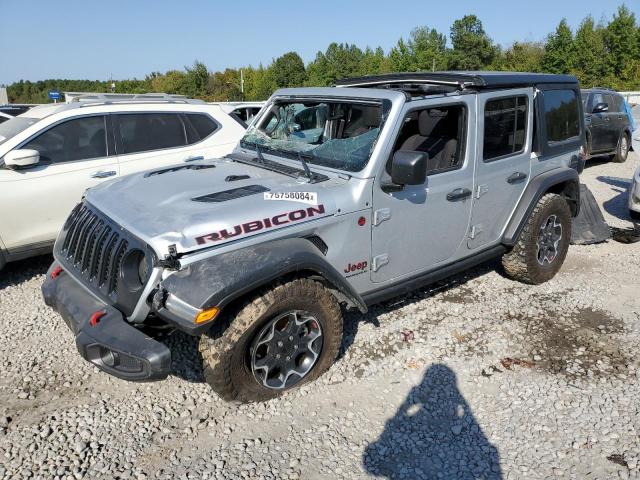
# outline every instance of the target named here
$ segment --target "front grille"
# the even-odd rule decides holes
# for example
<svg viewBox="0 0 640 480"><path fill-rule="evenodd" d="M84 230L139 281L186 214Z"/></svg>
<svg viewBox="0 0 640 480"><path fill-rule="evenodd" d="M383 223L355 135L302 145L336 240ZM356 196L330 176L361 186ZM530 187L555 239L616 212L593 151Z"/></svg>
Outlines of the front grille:
<svg viewBox="0 0 640 480"><path fill-rule="evenodd" d="M118 308L127 315L131 314L140 296L143 286L124 285L122 281L122 269L123 261L129 252L135 249L140 250L151 259L153 255L148 246L120 227L88 203L84 202L75 207L64 226L55 247L55 256L65 270L69 271L99 297Z"/></svg>

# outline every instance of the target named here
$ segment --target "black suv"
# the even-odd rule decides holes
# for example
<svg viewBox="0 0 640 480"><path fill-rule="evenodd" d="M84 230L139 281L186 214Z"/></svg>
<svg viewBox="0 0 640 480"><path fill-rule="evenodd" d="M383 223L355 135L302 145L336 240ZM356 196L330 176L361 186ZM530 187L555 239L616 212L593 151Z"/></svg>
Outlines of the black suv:
<svg viewBox="0 0 640 480"><path fill-rule="evenodd" d="M630 121L625 109L623 97L615 91L603 88L593 88L581 91L585 114L587 149L588 156L610 155L613 160L620 163L625 161L631 146L631 130Z"/></svg>

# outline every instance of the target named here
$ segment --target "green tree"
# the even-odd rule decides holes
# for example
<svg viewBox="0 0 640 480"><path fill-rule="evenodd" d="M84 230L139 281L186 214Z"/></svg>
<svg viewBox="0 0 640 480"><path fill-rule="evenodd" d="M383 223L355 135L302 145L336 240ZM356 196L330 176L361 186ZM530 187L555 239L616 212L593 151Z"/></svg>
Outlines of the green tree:
<svg viewBox="0 0 640 480"><path fill-rule="evenodd" d="M334 84L337 80L357 75L361 72L360 66L364 56L362 50L355 45L331 43L325 52L318 52L314 61L309 64L307 68L307 73L308 77L307 84L311 86L328 86Z"/></svg>
<svg viewBox="0 0 640 480"><path fill-rule="evenodd" d="M392 71L411 71L430 70L434 69L439 70L446 68L446 36L433 29L426 27L418 27L412 31L409 38L406 42L401 37L396 46L392 48L389 54L389 65Z"/></svg>
<svg viewBox="0 0 640 480"><path fill-rule="evenodd" d="M288 52L275 60L271 66L276 85L280 88L297 87L304 85L307 76L304 63L300 56L295 52Z"/></svg>
<svg viewBox="0 0 640 480"><path fill-rule="evenodd" d="M196 60L191 68L185 66L186 75L183 94L184 94L190 97L205 97L207 94L207 89L209 77L209 73L207 68L203 63Z"/></svg>
<svg viewBox="0 0 640 480"><path fill-rule="evenodd" d="M575 62L575 53L572 32L566 20L562 19L554 33L548 36L545 48L545 53L542 59L542 67L545 72L560 74L570 72Z"/></svg>
<svg viewBox="0 0 640 480"><path fill-rule="evenodd" d="M626 6L622 5L618 9L612 20L607 26L604 32L604 41L605 47L608 52L608 68L611 73L616 79L620 87L630 85L639 81L637 77L629 77L628 75L633 75L634 65L640 61L640 35L635 16Z"/></svg>
<svg viewBox="0 0 640 480"><path fill-rule="evenodd" d="M544 44L535 42L515 42L512 46L500 53L497 57L493 67L497 70L525 72L540 72L542 58L544 54Z"/></svg>
<svg viewBox="0 0 640 480"><path fill-rule="evenodd" d="M486 67L492 64L497 53L497 48L484 30L482 23L478 17L474 15L466 15L461 19L454 21L450 32L450 36L453 48L450 53L449 66L452 70L478 70Z"/></svg>
<svg viewBox="0 0 640 480"><path fill-rule="evenodd" d="M604 38L604 28L596 26L591 16L587 16L582 22L576 32L573 44L573 64L570 72L577 76L583 86L593 86L602 84L603 79L609 75L609 66L608 53L605 47Z"/></svg>

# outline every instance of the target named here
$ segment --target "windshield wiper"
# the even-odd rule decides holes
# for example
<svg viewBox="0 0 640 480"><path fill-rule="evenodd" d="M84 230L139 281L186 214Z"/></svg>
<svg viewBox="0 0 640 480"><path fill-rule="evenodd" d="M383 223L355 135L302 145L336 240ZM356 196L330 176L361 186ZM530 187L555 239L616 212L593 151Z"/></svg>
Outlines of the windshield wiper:
<svg viewBox="0 0 640 480"><path fill-rule="evenodd" d="M298 159L301 163L303 167L305 173L310 182L314 182L313 181L315 177L313 173L311 171L308 165L301 152L299 150L297 153Z"/></svg>
<svg viewBox="0 0 640 480"><path fill-rule="evenodd" d="M258 143L254 143L255 148L257 153L258 159L263 166L265 164L265 160L263 155L261 146Z"/></svg>

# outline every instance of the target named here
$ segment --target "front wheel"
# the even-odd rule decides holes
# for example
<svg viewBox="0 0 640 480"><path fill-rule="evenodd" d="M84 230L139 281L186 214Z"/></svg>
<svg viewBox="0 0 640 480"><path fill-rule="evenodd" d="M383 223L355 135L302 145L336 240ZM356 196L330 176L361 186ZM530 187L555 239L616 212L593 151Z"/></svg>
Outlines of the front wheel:
<svg viewBox="0 0 640 480"><path fill-rule="evenodd" d="M567 253L571 236L571 211L565 199L557 194L546 194L538 202L528 219L513 249L504 255L502 262L506 273L513 279L531 284L538 284L551 280L560 269Z"/></svg>
<svg viewBox="0 0 640 480"><path fill-rule="evenodd" d="M342 317L340 308L332 294L317 281L301 278L276 285L249 299L234 317L227 328L217 337L203 336L200 341L200 350L203 361L205 378L212 388L225 400L240 402L264 401L281 395L285 392L317 378L329 368L337 356L342 338Z"/></svg>
<svg viewBox="0 0 640 480"><path fill-rule="evenodd" d="M620 137L616 150L616 152L612 159L615 163L623 163L626 161L630 147L629 138L627 134L623 132Z"/></svg>

